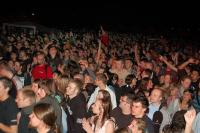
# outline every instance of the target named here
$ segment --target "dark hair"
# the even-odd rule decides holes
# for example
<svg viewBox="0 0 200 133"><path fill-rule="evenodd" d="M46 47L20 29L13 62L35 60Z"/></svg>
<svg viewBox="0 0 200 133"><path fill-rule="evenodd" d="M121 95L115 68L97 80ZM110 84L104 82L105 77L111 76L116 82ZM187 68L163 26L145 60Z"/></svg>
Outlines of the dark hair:
<svg viewBox="0 0 200 133"><path fill-rule="evenodd" d="M125 93L121 96L126 96L127 97L127 101L129 104L133 104L132 103L135 97L135 95L131 93Z"/></svg>
<svg viewBox="0 0 200 133"><path fill-rule="evenodd" d="M111 110L112 110L111 105L111 101L107 99L98 99L101 103L102 105L103 111L104 109L102 117L100 121L101 123L101 127L102 127L107 119L109 119ZM97 123L97 121L99 116L97 116L94 120L95 126Z"/></svg>
<svg viewBox="0 0 200 133"><path fill-rule="evenodd" d="M143 108L146 108L146 114L148 112L149 102L147 98L143 96L138 96L134 98L133 102L137 103L141 103Z"/></svg>
<svg viewBox="0 0 200 133"><path fill-rule="evenodd" d="M12 85L13 85L11 80L6 77L0 77L0 83L1 81L6 90L7 87L9 90L12 89Z"/></svg>
<svg viewBox="0 0 200 133"><path fill-rule="evenodd" d="M102 92L101 93L103 94L103 98L100 98L106 101L109 101L111 103L111 99L110 93L108 91L104 90L99 90L98 93ZM112 108L112 104L111 104L110 105L111 110Z"/></svg>
<svg viewBox="0 0 200 133"><path fill-rule="evenodd" d="M177 111L174 115L172 119L172 121L170 125L166 125L163 129L163 132L166 133L179 133L183 131L184 131L186 123L185 121L184 114L188 111L184 110L180 110L182 111Z"/></svg>
<svg viewBox="0 0 200 133"><path fill-rule="evenodd" d="M125 78L125 82L126 84L130 85L133 79L136 79L135 75L131 74L127 75L127 77Z"/></svg>
<svg viewBox="0 0 200 133"><path fill-rule="evenodd" d="M33 109L33 111L37 118L43 121L46 125L50 127L50 129L55 131L57 132L56 121L57 117L54 109L52 105L45 103L38 103L40 104L36 104Z"/></svg>

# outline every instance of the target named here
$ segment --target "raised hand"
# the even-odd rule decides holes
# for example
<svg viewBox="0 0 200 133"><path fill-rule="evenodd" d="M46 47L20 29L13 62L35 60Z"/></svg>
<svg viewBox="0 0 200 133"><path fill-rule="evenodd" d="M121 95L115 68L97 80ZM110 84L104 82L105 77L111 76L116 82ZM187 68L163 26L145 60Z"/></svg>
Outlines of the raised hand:
<svg viewBox="0 0 200 133"><path fill-rule="evenodd" d="M191 125L192 125L193 122L196 116L196 112L195 109L192 109L188 111L184 114L184 116L186 123L186 124Z"/></svg>

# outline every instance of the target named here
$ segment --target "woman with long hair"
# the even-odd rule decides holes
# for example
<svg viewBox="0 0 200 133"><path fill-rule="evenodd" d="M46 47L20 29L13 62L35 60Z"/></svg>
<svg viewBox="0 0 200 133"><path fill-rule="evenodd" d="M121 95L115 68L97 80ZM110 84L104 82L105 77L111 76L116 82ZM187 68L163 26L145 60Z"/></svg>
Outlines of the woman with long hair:
<svg viewBox="0 0 200 133"><path fill-rule="evenodd" d="M33 109L33 112L29 115L30 121L29 123L30 127L34 128L36 129L38 133L59 133L59 131L57 127L56 126L56 116L54 108L49 104L45 103L39 103L41 104L36 104Z"/></svg>
<svg viewBox="0 0 200 133"><path fill-rule="evenodd" d="M189 90L185 90L183 93L183 96L180 98L175 99L174 101L170 103L168 107L168 111L171 117L172 118L174 114L178 111L183 110L188 110L191 106L192 95Z"/></svg>
<svg viewBox="0 0 200 133"><path fill-rule="evenodd" d="M114 123L110 118L109 114L112 108L111 109L111 104L110 100L102 99L97 99L95 103L92 107L92 110L95 115L88 119L89 120L83 119L82 124L84 130L88 133L114 133Z"/></svg>

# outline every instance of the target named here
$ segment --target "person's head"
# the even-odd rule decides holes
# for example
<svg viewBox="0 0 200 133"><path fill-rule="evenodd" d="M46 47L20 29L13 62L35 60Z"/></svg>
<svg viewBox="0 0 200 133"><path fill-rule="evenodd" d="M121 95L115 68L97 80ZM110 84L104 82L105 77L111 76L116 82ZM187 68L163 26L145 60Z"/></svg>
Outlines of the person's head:
<svg viewBox="0 0 200 133"><path fill-rule="evenodd" d="M36 95L37 95L37 93L39 88L38 85L40 81L41 83L41 80L39 79L37 79L33 81L31 85L31 89L33 90Z"/></svg>
<svg viewBox="0 0 200 133"><path fill-rule="evenodd" d="M51 79L47 79L49 80L46 80L46 85L50 92L50 94L55 94L57 90L57 86L56 85L55 80Z"/></svg>
<svg viewBox="0 0 200 133"><path fill-rule="evenodd" d="M101 126L104 124L105 120L109 118L109 114L111 111L112 110L111 105L111 101L110 101L103 99L97 99L96 101L92 106L92 111L97 117L98 118L99 118L101 122Z"/></svg>
<svg viewBox="0 0 200 133"><path fill-rule="evenodd" d="M11 60L15 61L17 58L17 53L13 51L12 51L10 56Z"/></svg>
<svg viewBox="0 0 200 133"><path fill-rule="evenodd" d="M13 73L12 69L9 64L5 61L1 61L3 62L0 62L0 77L9 77L8 74Z"/></svg>
<svg viewBox="0 0 200 133"><path fill-rule="evenodd" d="M36 96L37 96L37 100L38 98L39 100L43 98L52 94L52 93L50 89L47 85L47 81L49 80L40 80L40 82L38 84L38 90Z"/></svg>
<svg viewBox="0 0 200 133"><path fill-rule="evenodd" d="M32 91L34 90L23 88L19 90L18 91L17 96L15 100L17 104L18 108L24 108L33 104L36 102L36 96L34 92Z"/></svg>
<svg viewBox="0 0 200 133"><path fill-rule="evenodd" d="M55 56L56 55L58 51L56 46L54 45L53 45L49 47L49 53L51 56Z"/></svg>
<svg viewBox="0 0 200 133"><path fill-rule="evenodd" d="M119 106L122 110L130 111L131 112L132 103L134 98L134 95L130 93L128 93L124 94L124 95L120 97L120 101Z"/></svg>
<svg viewBox="0 0 200 133"><path fill-rule="evenodd" d="M127 127L125 128L118 129L114 132L117 133L132 133L132 131Z"/></svg>
<svg viewBox="0 0 200 133"><path fill-rule="evenodd" d="M132 119L134 120L132 121L130 126L128 127L131 129L132 133L145 133L146 131L146 122L141 118L134 118L136 119Z"/></svg>
<svg viewBox="0 0 200 133"><path fill-rule="evenodd" d="M30 127L38 129L37 130L37 131L43 129L55 130L56 128L56 119L57 119L55 111L53 107L52 106L52 105L45 103L38 103L40 104L36 104L33 109L33 112L29 115L30 121L29 123Z"/></svg>
<svg viewBox="0 0 200 133"><path fill-rule="evenodd" d="M154 88L151 92L150 97L150 102L153 103L161 103L163 95L163 93L162 89L158 88Z"/></svg>
<svg viewBox="0 0 200 133"><path fill-rule="evenodd" d="M94 83L95 78L93 77L86 71L84 74L84 84L90 83Z"/></svg>
<svg viewBox="0 0 200 133"><path fill-rule="evenodd" d="M176 85L172 85L170 88L170 96L178 96L179 90L178 86Z"/></svg>
<svg viewBox="0 0 200 133"><path fill-rule="evenodd" d="M45 53L40 51L37 53L36 59L37 57L37 62L40 66L41 65L45 63Z"/></svg>
<svg viewBox="0 0 200 133"><path fill-rule="evenodd" d="M86 58L82 58L79 62L80 67L83 72L85 70L87 65L88 65L88 62Z"/></svg>
<svg viewBox="0 0 200 133"><path fill-rule="evenodd" d="M187 103L191 102L189 101L192 100L192 94L189 90L185 90L183 93L182 100L186 101Z"/></svg>
<svg viewBox="0 0 200 133"><path fill-rule="evenodd" d="M24 51L26 50L20 50L19 55L19 59L23 61L27 59L28 58L28 54Z"/></svg>
<svg viewBox="0 0 200 133"><path fill-rule="evenodd" d="M9 96L9 92L12 87L12 81L9 79L5 77L0 77L0 101L2 101L7 100L5 99Z"/></svg>
<svg viewBox="0 0 200 133"><path fill-rule="evenodd" d="M114 85L118 83L119 78L117 74L113 73L112 80L112 84Z"/></svg>
<svg viewBox="0 0 200 133"><path fill-rule="evenodd" d="M125 83L132 86L135 86L137 82L136 78L133 74L129 74L129 76L128 74L125 80Z"/></svg>
<svg viewBox="0 0 200 133"><path fill-rule="evenodd" d="M152 74L152 71L150 69L146 69L141 73L141 77L144 78L150 78Z"/></svg>
<svg viewBox="0 0 200 133"><path fill-rule="evenodd" d="M190 77L191 75L191 79L194 83L195 82L199 79L199 76L200 78L199 71L195 69L194 70L193 69L191 73Z"/></svg>
<svg viewBox="0 0 200 133"><path fill-rule="evenodd" d="M166 74L164 77L164 83L166 84L170 84L172 80L171 77L171 75L170 74Z"/></svg>
<svg viewBox="0 0 200 133"><path fill-rule="evenodd" d="M191 78L188 76L186 76L181 79L181 85L184 87L182 88L188 89L190 87L191 83Z"/></svg>
<svg viewBox="0 0 200 133"><path fill-rule="evenodd" d="M81 80L77 79L73 79L71 80L70 80L66 89L66 95L69 96L70 99L74 98L76 96L80 93L81 90L83 85Z"/></svg>
<svg viewBox="0 0 200 133"><path fill-rule="evenodd" d="M170 125L166 125L163 129L163 133L183 133L183 132L185 128L186 123L184 117L185 112L186 114L186 110L180 110L182 111L177 111L174 115L173 117Z"/></svg>
<svg viewBox="0 0 200 133"><path fill-rule="evenodd" d="M149 104L148 99L145 97L137 97L135 98L134 98L132 106L132 110L130 111L132 111L132 115L136 117L137 118L141 118L148 112L148 108Z"/></svg>
<svg viewBox="0 0 200 133"><path fill-rule="evenodd" d="M116 65L116 69L119 70L123 69L124 65L124 61L120 58L115 61Z"/></svg>
<svg viewBox="0 0 200 133"><path fill-rule="evenodd" d="M98 73L96 76L95 83L98 87L101 83L102 84L106 85L107 83L107 79L106 75L102 73Z"/></svg>
<svg viewBox="0 0 200 133"><path fill-rule="evenodd" d="M110 101L108 100L112 100L111 99L109 92L106 90L100 90L99 89L98 94L96 98L97 99L104 99Z"/></svg>
<svg viewBox="0 0 200 133"><path fill-rule="evenodd" d="M69 80L68 76L62 76L58 79L60 80L56 80L56 83L58 91L64 94L66 93L66 89L68 85Z"/></svg>
<svg viewBox="0 0 200 133"><path fill-rule="evenodd" d="M128 70L132 68L133 64L131 60L132 59L126 59L125 62L125 68Z"/></svg>

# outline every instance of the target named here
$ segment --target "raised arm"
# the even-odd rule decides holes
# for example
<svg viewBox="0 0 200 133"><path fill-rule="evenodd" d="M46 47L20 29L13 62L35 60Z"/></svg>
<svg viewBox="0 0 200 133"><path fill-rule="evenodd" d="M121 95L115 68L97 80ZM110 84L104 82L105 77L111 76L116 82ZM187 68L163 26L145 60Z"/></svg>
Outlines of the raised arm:
<svg viewBox="0 0 200 133"><path fill-rule="evenodd" d="M191 63L195 63L195 59L191 58L188 59L188 60L183 63L179 66L178 65L178 69L184 69L187 65Z"/></svg>
<svg viewBox="0 0 200 133"><path fill-rule="evenodd" d="M179 70L175 67L175 66L170 63L162 56L160 56L159 59L165 63L169 68L176 72Z"/></svg>
<svg viewBox="0 0 200 133"><path fill-rule="evenodd" d="M184 133L192 133L192 125L194 120L196 116L196 112L195 109L194 109L187 111L184 116L186 122L185 131Z"/></svg>
<svg viewBox="0 0 200 133"><path fill-rule="evenodd" d="M138 46L136 44L134 47L134 53L135 59L138 65L140 65L140 58L138 52Z"/></svg>

